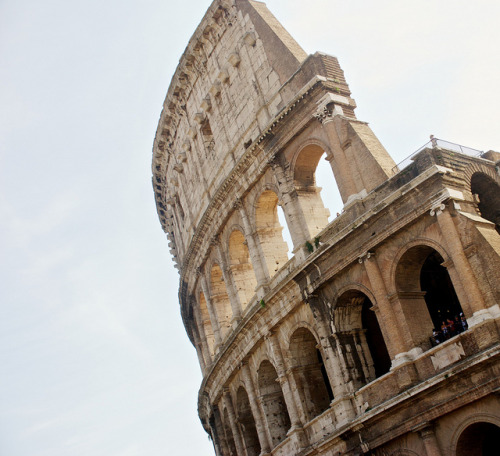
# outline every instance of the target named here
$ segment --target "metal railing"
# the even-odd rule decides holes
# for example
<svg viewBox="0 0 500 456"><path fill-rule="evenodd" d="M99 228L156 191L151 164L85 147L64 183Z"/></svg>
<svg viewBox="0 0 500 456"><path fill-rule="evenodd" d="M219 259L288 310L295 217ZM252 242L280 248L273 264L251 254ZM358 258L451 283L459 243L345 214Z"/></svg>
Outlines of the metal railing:
<svg viewBox="0 0 500 456"><path fill-rule="evenodd" d="M414 152L409 156L399 163L392 169L394 175L401 171L405 168L410 165L416 155L423 150L427 148L440 148L460 153L466 155L471 156L478 157L484 152L479 150L464 146L454 143L440 139L431 137L431 140L426 143Z"/></svg>

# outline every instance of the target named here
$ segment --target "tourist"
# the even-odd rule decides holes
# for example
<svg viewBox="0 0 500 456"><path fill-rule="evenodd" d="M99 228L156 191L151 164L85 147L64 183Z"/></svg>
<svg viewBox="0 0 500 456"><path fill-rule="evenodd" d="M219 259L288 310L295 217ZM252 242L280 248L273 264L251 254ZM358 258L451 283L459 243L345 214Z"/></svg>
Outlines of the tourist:
<svg viewBox="0 0 500 456"><path fill-rule="evenodd" d="M442 340L441 332L435 328L433 329L432 338L432 345L434 346L439 344L443 341Z"/></svg>

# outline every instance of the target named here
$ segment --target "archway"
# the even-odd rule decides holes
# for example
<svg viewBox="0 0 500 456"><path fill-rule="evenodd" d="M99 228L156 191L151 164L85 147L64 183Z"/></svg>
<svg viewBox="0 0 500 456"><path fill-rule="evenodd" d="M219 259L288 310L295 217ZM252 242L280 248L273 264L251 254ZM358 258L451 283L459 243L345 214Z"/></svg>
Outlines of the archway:
<svg viewBox="0 0 500 456"><path fill-rule="evenodd" d="M500 440L500 428L494 424L486 422L478 422L470 425L463 431L458 440L456 451L456 456L494 456L498 455L498 448Z"/></svg>
<svg viewBox="0 0 500 456"><path fill-rule="evenodd" d="M245 444L245 448L248 456L257 456L261 453L261 448L257 432L254 418L252 413L251 408L246 390L242 387L239 387L237 394L237 409L238 421Z"/></svg>
<svg viewBox="0 0 500 456"><path fill-rule="evenodd" d="M361 386L383 375L389 371L391 366L391 360L375 313L372 309L373 305L367 295L358 290L353 289L345 292L337 299L335 310L335 325L337 329L336 335L339 339L344 358L349 369L353 380L357 386Z"/></svg>
<svg viewBox="0 0 500 456"><path fill-rule="evenodd" d="M283 239L282 232L283 228L278 217L278 198L275 192L271 190L266 190L261 194L256 206L256 226L258 235L262 248L270 277L274 276L279 269L288 261L288 247L286 243Z"/></svg>
<svg viewBox="0 0 500 456"><path fill-rule="evenodd" d="M289 351L293 373L298 388L303 410L305 415L306 421L309 421L326 410L333 399L333 393L324 365L321 353L317 347L318 343L312 333L307 328L299 328L293 334L290 341Z"/></svg>
<svg viewBox="0 0 500 456"><path fill-rule="evenodd" d="M322 188L317 186L317 177L321 174L322 179L332 194L327 196L334 196L332 190L336 189L336 184L330 167L325 163L323 164L321 158L326 155L323 149L319 145L311 144L302 149L296 159L294 165L294 184L310 235L313 237L325 228L329 221L330 211L325 206L321 194ZM329 173L325 173L326 167L330 168ZM330 179L323 179L327 174Z"/></svg>
<svg viewBox="0 0 500 456"><path fill-rule="evenodd" d="M217 264L214 264L211 271L211 298L219 323L222 337L226 336L230 330L232 317L232 309L221 269Z"/></svg>
<svg viewBox="0 0 500 456"><path fill-rule="evenodd" d="M254 295L257 283L250 258L249 252L246 244L244 235L238 230L234 230L231 234L229 240L229 249L230 265L231 271L238 294L243 310L244 310Z"/></svg>
<svg viewBox="0 0 500 456"><path fill-rule="evenodd" d="M482 217L494 223L497 231L500 235L500 186L490 177L485 174L479 172L472 175L471 182L471 191L474 196Z"/></svg>
<svg viewBox="0 0 500 456"><path fill-rule="evenodd" d="M463 312L452 282L447 270L442 264L444 260L440 253L428 245L420 245L411 248L401 257L396 268L396 282L397 292L414 345L426 350L430 347L433 329L440 330L443 325L452 328L447 330L449 335L444 334L444 339L455 335L456 329L454 325L450 326L448 322L460 317Z"/></svg>
<svg viewBox="0 0 500 456"><path fill-rule="evenodd" d="M286 438L286 434L291 425L290 419L283 394L276 371L271 363L267 360L262 362L258 371L258 382L260 395L263 406L268 427L270 431L272 439L272 444L273 448Z"/></svg>

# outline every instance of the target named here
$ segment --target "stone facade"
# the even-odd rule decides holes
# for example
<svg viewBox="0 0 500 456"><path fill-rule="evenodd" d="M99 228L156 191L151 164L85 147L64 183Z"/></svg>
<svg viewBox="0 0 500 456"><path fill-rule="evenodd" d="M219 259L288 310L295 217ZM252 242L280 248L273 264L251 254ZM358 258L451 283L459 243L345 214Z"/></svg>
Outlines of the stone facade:
<svg viewBox="0 0 500 456"><path fill-rule="evenodd" d="M293 455L481 455L496 448L500 429L500 192L499 153L491 152L474 156L436 139L412 156L410 165L399 169L366 123L356 118L354 101L336 57L321 54L307 55L261 2L249 0L215 0L190 40L172 80L162 111L153 149L153 184L159 217L180 274L179 295L183 320L189 337L196 348L204 378L199 393L199 416L219 456ZM322 156L328 161L344 204L343 212L330 222L314 174ZM432 338L433 328L440 329L442 321L463 315L466 325ZM277 208L282 208L293 243L293 254L289 260Z"/></svg>

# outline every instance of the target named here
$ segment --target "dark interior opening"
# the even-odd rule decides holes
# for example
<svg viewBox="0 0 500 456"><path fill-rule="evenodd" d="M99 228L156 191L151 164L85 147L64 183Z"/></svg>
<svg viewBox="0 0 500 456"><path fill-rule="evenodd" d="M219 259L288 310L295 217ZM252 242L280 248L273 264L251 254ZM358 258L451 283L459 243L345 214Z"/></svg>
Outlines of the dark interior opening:
<svg viewBox="0 0 500 456"><path fill-rule="evenodd" d="M427 307L435 328L439 329L443 323L448 319L453 320L462 313L462 309L448 273L447 269L440 264L444 261L438 252L434 251L426 258L421 270L420 277L421 289L426 292L424 299L425 299Z"/></svg>
<svg viewBox="0 0 500 456"><path fill-rule="evenodd" d="M374 364L375 374L377 378L383 375L389 371L391 366L391 360L389 355L374 311L370 310L372 304L366 296L362 306L362 313L361 317L362 321L362 326L366 331L365 335L372 359Z"/></svg>

